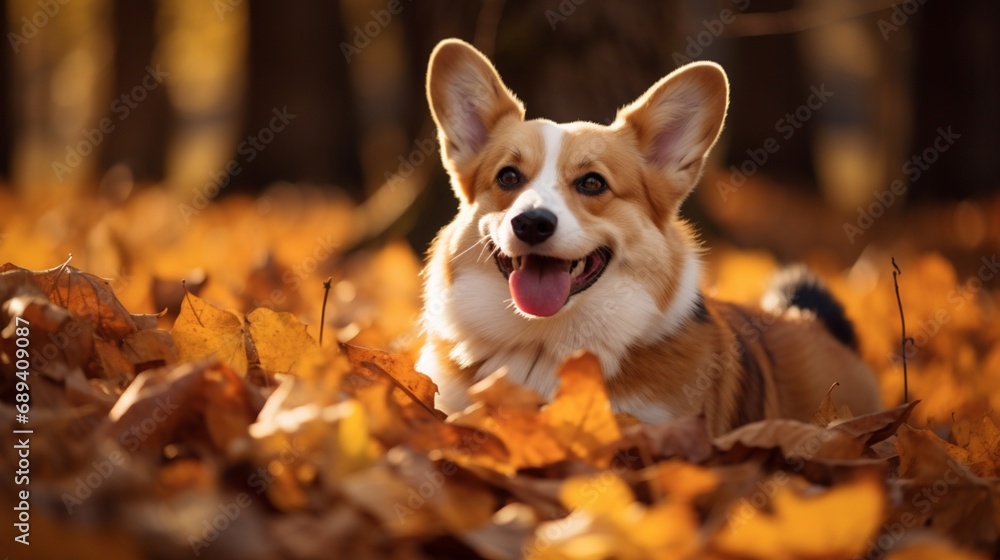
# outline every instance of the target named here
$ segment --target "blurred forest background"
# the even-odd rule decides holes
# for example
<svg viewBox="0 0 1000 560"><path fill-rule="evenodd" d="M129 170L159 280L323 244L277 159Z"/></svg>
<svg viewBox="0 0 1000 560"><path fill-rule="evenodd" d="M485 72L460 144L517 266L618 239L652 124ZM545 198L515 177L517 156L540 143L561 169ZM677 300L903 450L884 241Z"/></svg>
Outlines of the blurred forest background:
<svg viewBox="0 0 1000 560"><path fill-rule="evenodd" d="M297 0L290 2L227 0L7 0L0 13L8 44L0 53L0 179L28 198L71 192L118 202L148 184L164 184L180 204L191 204L198 193L259 192L282 181L350 195L356 201L370 200L391 233L406 235L419 252L456 208L439 162L422 84L428 55L440 38L465 38L493 58L507 84L526 102L529 117L610 122L616 110L687 59L708 59L723 63L732 81L732 105L725 133L704 184L687 209L705 231L721 233L743 246L764 246L789 259L819 244L849 263L874 237L910 235L922 247L971 253L998 236L996 193L1000 178L995 161L1000 131L1000 37L1000 4L989 1L788 0L652 1L549 0L543 1ZM911 163L948 129L958 136L954 148L918 170ZM897 180L906 186L867 229L863 216ZM295 119L250 143L283 109ZM930 217L918 228L905 227L913 215ZM844 225L860 223L864 234L852 236ZM834 95L809 100L821 87ZM779 149L762 150L772 137Z"/></svg>
<svg viewBox="0 0 1000 560"><path fill-rule="evenodd" d="M525 547L562 533L568 551L606 550L608 556L669 540L701 559L704 549L742 558L817 557L968 558L942 549L960 545L995 557L1000 528L1000 189L1000 2L993 0L289 0L0 0L0 311L0 317L31 308L31 354L46 359L31 375L31 517L33 558L184 557L219 539L205 558L327 558L337 549L346 557L463 557L518 558ZM597 370L569 374L565 399L541 410L511 384L498 382L476 398L517 400L514 423L456 425L432 411L433 387L410 363L420 347L422 253L458 207L442 168L424 90L426 61L436 43L447 36L466 39L493 59L503 79L525 102L529 118L607 122L658 79L689 60L717 60L729 73L732 100L726 127L701 184L682 211L705 237L705 294L735 302L756 302L778 267L799 260L818 273L854 320L864 360L875 370L885 406L921 399L918 407L889 410L891 426L852 434L849 456L831 455L790 476L765 514L738 533L718 532L727 517L764 492L800 452L798 434L830 429L850 412L820 409L816 425L774 429L754 455L731 439L726 452L688 457L667 444L654 465L643 454L635 472L595 493L572 481L609 465L572 449L619 440L619 421L609 415ZM0 335L0 425L15 426L15 389L13 328ZM679 424L654 438L692 449L717 446ZM408 501L423 487L448 478L423 508ZM940 548L888 554L932 533ZM7 445L0 450L0 471L28 460ZM175 396L182 409L161 422L159 395ZM224 535L219 527L220 507L244 511ZM438 473L440 458L466 466L457 477ZM481 426L504 448L478 447ZM474 425L478 453L460 454ZM419 398L390 379L408 379L421 388ZM949 477L956 462L971 470L956 484ZM123 449L140 426L144 447ZM0 537L8 540L17 525L5 522ZM258 488L256 472L276 474ZM0 494L15 496L9 477Z"/></svg>

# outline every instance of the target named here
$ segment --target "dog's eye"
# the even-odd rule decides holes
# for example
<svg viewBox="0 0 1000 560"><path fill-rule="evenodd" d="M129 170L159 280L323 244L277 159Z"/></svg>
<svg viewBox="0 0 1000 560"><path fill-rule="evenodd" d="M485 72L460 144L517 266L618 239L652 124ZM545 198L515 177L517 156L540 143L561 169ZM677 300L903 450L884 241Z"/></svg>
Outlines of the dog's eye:
<svg viewBox="0 0 1000 560"><path fill-rule="evenodd" d="M601 194L608 189L607 181L599 174L591 172L578 179L576 182L576 188L581 194L593 196Z"/></svg>
<svg viewBox="0 0 1000 560"><path fill-rule="evenodd" d="M497 176L497 183L502 189L509 190L518 187L522 181L522 177L520 173L516 168L508 166L501 169Z"/></svg>

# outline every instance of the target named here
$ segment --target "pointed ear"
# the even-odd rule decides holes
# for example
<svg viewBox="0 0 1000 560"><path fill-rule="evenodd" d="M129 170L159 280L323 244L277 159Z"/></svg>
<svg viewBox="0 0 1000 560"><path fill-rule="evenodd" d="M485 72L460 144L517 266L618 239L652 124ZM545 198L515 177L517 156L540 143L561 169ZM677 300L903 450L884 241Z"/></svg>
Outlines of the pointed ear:
<svg viewBox="0 0 1000 560"><path fill-rule="evenodd" d="M438 128L444 163L453 176L456 168L471 160L484 146L491 130L501 119L508 118L523 119L524 109L522 105L503 83L490 61L471 45L456 39L448 39L439 43L431 54L427 77L427 94L433 117Z"/></svg>
<svg viewBox="0 0 1000 560"><path fill-rule="evenodd" d="M681 199L689 193L701 176L707 155L720 134L727 111L729 92L728 80L721 66L710 62L696 62L681 67L659 81L634 102L620 110L618 114L618 126L631 128L635 134L646 161L682 190Z"/></svg>

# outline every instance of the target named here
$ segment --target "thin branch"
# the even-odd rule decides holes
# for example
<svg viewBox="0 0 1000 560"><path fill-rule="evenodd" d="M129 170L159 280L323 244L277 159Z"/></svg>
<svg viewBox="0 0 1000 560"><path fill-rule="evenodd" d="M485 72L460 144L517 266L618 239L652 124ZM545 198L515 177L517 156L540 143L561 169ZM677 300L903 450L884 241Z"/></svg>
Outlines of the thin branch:
<svg viewBox="0 0 1000 560"><path fill-rule="evenodd" d="M321 312L321 319L319 335L319 346L322 347L323 336L325 324L325 317L328 299L331 288L332 281L332 277L328 277L323 283L324 291L324 295Z"/></svg>
<svg viewBox="0 0 1000 560"><path fill-rule="evenodd" d="M913 339L906 336L905 319L899 289L897 277L902 273L892 256L891 261L894 269L893 276L895 291L901 323L901 356L903 369L904 385L904 404L908 402L908 379L906 355L907 343L912 343Z"/></svg>

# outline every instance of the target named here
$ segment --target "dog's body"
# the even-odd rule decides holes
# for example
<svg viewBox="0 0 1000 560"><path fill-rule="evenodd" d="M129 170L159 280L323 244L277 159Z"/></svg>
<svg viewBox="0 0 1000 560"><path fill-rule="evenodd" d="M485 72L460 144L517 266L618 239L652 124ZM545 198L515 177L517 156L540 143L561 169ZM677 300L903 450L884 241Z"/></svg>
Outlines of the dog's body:
<svg viewBox="0 0 1000 560"><path fill-rule="evenodd" d="M880 407L874 379L853 348L853 332L835 301L804 274L787 280L773 292L781 299L765 311L704 299L699 286L701 268L698 243L689 226L677 217L678 208L700 177L706 156L720 133L728 102L728 83L721 68L711 63L691 63L661 80L635 102L621 110L612 126L523 119L524 108L504 86L489 61L465 42L443 41L432 55L428 75L428 95L439 132L443 158L461 205L458 215L435 239L426 271L424 326L428 338L417 365L439 385L438 407L449 413L468 405L467 388L477 381L505 366L510 378L550 398L555 392L557 367L578 348L588 349L600 359L614 409L648 422L703 412L713 433L767 417L809 418L834 381L843 386L833 394L858 414Z"/></svg>

